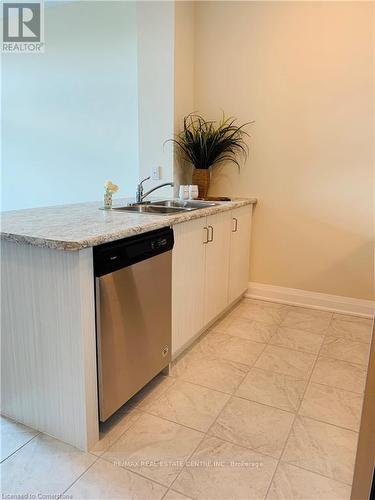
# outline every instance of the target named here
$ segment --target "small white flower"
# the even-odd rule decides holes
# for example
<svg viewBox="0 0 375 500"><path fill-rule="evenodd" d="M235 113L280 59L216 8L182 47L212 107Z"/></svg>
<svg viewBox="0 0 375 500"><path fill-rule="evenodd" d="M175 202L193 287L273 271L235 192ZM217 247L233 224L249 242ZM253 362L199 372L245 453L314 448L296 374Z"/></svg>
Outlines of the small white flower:
<svg viewBox="0 0 375 500"><path fill-rule="evenodd" d="M106 192L111 194L115 193L119 190L119 186L113 183L109 180L107 180L104 185L105 190Z"/></svg>

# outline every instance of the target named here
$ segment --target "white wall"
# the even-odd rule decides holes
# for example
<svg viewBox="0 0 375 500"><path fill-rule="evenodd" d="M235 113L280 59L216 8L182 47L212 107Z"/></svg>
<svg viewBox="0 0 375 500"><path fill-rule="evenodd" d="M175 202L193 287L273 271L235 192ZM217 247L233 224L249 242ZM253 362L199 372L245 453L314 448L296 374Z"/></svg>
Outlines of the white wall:
<svg viewBox="0 0 375 500"><path fill-rule="evenodd" d="M135 2L86 1L85 2L45 3L45 53L38 55L3 54L2 111L3 145L2 172L2 206L4 210L102 199L104 180L111 179L121 186L120 195L134 195L139 172L138 145L137 48L136 17Z"/></svg>
<svg viewBox="0 0 375 500"><path fill-rule="evenodd" d="M259 200L254 216L251 259L251 281L362 299L373 299L373 243L374 233L373 194L374 172L374 2L229 2L196 2L195 77L195 108L211 119L219 118L221 109L242 121L257 120L252 128L251 155L239 175L233 166L227 165L215 170L211 194L235 196L256 196Z"/></svg>
<svg viewBox="0 0 375 500"><path fill-rule="evenodd" d="M183 126L183 121L184 117L195 110L194 94L195 60L195 2L182 0L175 3L175 27L174 50L174 131L176 134L180 132ZM178 197L179 184L190 184L192 169L187 163L182 164L181 159L176 155L174 166L175 194Z"/></svg>
<svg viewBox="0 0 375 500"><path fill-rule="evenodd" d="M161 179L157 181L148 180L144 187L146 191L157 184L173 181L173 148L171 144L164 145L164 142L173 136L174 91L173 86L174 64L173 56L174 44L174 3L166 1L139 1L137 5L138 51L139 126L139 151L140 177L144 178L150 175L152 166L161 166ZM163 195L170 196L174 193L169 186L156 192L158 196Z"/></svg>

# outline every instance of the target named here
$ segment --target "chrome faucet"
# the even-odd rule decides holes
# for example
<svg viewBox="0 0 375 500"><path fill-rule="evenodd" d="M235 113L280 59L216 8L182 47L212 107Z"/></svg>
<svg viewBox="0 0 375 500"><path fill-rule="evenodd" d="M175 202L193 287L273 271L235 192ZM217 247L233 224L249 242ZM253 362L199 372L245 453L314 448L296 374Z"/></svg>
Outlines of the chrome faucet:
<svg viewBox="0 0 375 500"><path fill-rule="evenodd" d="M145 193L143 193L143 183L151 178L150 176L144 179L137 185L136 198L136 203L142 203L143 201L149 194L158 189L165 186L174 186L174 182L169 182L161 184L151 189Z"/></svg>

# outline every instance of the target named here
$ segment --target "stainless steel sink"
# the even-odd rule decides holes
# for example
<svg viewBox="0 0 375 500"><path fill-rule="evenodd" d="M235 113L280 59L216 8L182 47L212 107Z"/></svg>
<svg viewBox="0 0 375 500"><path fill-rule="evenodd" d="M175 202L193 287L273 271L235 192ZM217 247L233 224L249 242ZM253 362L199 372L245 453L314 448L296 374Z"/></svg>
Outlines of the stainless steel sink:
<svg viewBox="0 0 375 500"><path fill-rule="evenodd" d="M147 202L119 207L113 207L112 210L117 211L121 211L137 213L160 215L172 215L177 213L190 211L208 207L217 205L218 203L193 200L179 201L181 200L165 200L157 202Z"/></svg>
<svg viewBox="0 0 375 500"><path fill-rule="evenodd" d="M157 206L175 207L179 207L190 210L198 209L217 205L219 203L203 201L195 200L185 200L187 201L179 200L164 200L157 202L152 202L152 205Z"/></svg>
<svg viewBox="0 0 375 500"><path fill-rule="evenodd" d="M136 204L127 206L119 207L113 207L112 210L117 211L123 211L137 213L159 215L169 215L190 210L181 207L157 206L153 204Z"/></svg>

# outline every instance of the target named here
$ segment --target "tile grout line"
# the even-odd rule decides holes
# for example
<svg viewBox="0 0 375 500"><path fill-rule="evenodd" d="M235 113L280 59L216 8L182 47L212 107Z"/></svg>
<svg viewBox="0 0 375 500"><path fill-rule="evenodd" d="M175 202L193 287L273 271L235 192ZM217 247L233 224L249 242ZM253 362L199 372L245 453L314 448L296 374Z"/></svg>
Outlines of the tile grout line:
<svg viewBox="0 0 375 500"><path fill-rule="evenodd" d="M349 342L362 344L365 345L370 346L371 344L371 342L366 342L361 340L348 338L347 337L338 335L337 333L328 332L324 335L330 337L337 339L342 339Z"/></svg>
<svg viewBox="0 0 375 500"><path fill-rule="evenodd" d="M356 433L357 435L359 432L359 431L354 430L351 428L340 426L326 421L320 420L316 418L313 417L300 414L297 412L296 416L302 417L303 418L307 418L316 422L328 425L334 427L338 429L344 430Z"/></svg>
<svg viewBox="0 0 375 500"><path fill-rule="evenodd" d="M119 467L120 470L124 470L132 474L136 475L144 480L154 483L164 488L168 488L169 487L162 483L161 482L144 475L137 471L125 466L117 465L111 460L102 456L97 458L99 459L97 460L103 461L112 465L115 467Z"/></svg>
<svg viewBox="0 0 375 500"><path fill-rule="evenodd" d="M296 410L295 415L285 442L279 458L274 472L268 486L264 499L266 499L268 495L277 471L278 470L287 445L293 430L294 425L299 414L300 408L306 393L319 356L321 350L323 345L323 341L321 346L316 356L315 362L314 362L310 372L310 375L307 380L305 388L301 397L300 402ZM328 330L333 318L333 313L331 313L331 317L327 329Z"/></svg>
<svg viewBox="0 0 375 500"><path fill-rule="evenodd" d="M95 460L91 463L89 467L82 472L64 491L58 495L57 499L60 499L73 485L78 482L85 473L98 461L100 457L91 454L93 457L95 456Z"/></svg>
<svg viewBox="0 0 375 500"><path fill-rule="evenodd" d="M122 436L132 428L137 422L141 415L139 415L139 416L135 421L130 424L128 428L127 428L109 445L98 455L95 453L91 451L87 452L99 458L102 458L102 455L107 452L110 448L116 444ZM141 410L131 407L135 412L139 412ZM124 413L123 416L126 416L126 413Z"/></svg>
<svg viewBox="0 0 375 500"><path fill-rule="evenodd" d="M114 440L114 442L103 451L100 455L96 455L96 454L89 451L87 453L96 458L90 466L74 481L60 494L58 498L59 498L63 495L89 470L93 465L97 463L99 459L102 459L102 455L112 446L129 430L134 426L138 419L136 419L129 427L128 429L124 430L124 431L118 438Z"/></svg>
<svg viewBox="0 0 375 500"><path fill-rule="evenodd" d="M321 383L322 382L317 382L313 380L309 381L314 384L326 387L328 387L341 391L353 394L359 395L363 397L363 392L359 392L346 389L342 389L342 388L327 384Z"/></svg>
<svg viewBox="0 0 375 500"><path fill-rule="evenodd" d="M11 453L8 456L1 460L0 464L2 464L7 460L17 453L20 450L30 443L33 440L37 437L42 434L42 433L38 431L36 435L31 437L29 440L24 443L19 447Z"/></svg>
<svg viewBox="0 0 375 500"><path fill-rule="evenodd" d="M184 463L184 464L179 472L168 488L167 491L164 496L166 496L166 495L172 487L182 473L186 466L186 464L191 458L197 450L202 443L204 439L205 439L207 435L206 433L202 433L203 435L199 442L185 460Z"/></svg>
<svg viewBox="0 0 375 500"><path fill-rule="evenodd" d="M151 403L158 401L162 398L161 397L165 395L165 393L175 385L177 381L177 378L175 377L171 377L170 375L166 375L167 378L171 378L173 381L173 383L169 386L164 389L156 398L151 401ZM138 403L133 406L135 408L133 409L142 410L142 406L141 408L142 403L144 403L145 399L147 399L147 395L146 398Z"/></svg>
<svg viewBox="0 0 375 500"><path fill-rule="evenodd" d="M356 366L354 367L362 368L363 371L367 372L368 370L368 368L363 364L345 360L337 358L336 358L324 354L319 356L321 360L322 359L328 359L345 363L352 365Z"/></svg>
<svg viewBox="0 0 375 500"><path fill-rule="evenodd" d="M323 478L328 479L332 481L351 487L352 483L348 483L338 479L327 476L319 472L313 471L312 470L293 463L288 462L281 459L278 461L281 462L291 466L319 476Z"/></svg>
<svg viewBox="0 0 375 500"><path fill-rule="evenodd" d="M205 385L199 384L195 382L191 382L190 380L186 379L183 378L183 374L179 376L172 376L172 378L198 386L203 388L212 390L218 392L222 394L230 395L233 393L231 392L225 392L215 388ZM214 359L222 361L226 361L236 365L240 364L241 365L247 368L245 376L248 374L252 367L253 366L247 365L242 364L244 363L239 363L231 361L227 360L229 359L220 358L217 356L212 356ZM211 357L208 355L206 355L201 358L203 359L206 357ZM243 381L241 380L240 384Z"/></svg>

